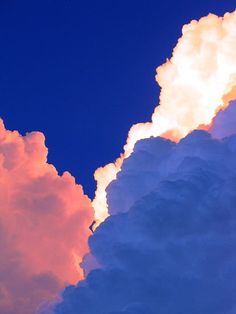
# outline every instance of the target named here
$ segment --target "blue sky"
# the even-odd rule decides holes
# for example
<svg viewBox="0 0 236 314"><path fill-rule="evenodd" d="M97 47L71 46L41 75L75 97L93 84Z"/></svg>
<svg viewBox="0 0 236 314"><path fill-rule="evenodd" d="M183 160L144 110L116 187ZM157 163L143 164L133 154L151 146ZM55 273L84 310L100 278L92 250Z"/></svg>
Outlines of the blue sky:
<svg viewBox="0 0 236 314"><path fill-rule="evenodd" d="M47 146L49 147L49 161L53 163L59 171L69 170L84 187L86 193L92 196L95 188L92 174L96 168L114 160L122 150L130 126L135 123L149 120L152 112L158 100L159 89L154 79L155 68L171 56L171 51L180 35L182 25L193 19L197 19L210 12L221 15L228 11L235 9L235 1L228 0L174 1L75 1L50 0L34 1L10 1L0 1L0 38L1 42L0 57L0 115L9 129L17 129L23 134L28 131L39 130L45 134Z"/></svg>

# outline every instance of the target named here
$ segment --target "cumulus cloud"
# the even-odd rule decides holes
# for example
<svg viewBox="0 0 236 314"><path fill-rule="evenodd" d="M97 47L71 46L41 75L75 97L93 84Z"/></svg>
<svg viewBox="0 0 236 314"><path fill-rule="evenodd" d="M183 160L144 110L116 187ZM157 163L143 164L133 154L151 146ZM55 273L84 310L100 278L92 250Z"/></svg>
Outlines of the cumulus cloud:
<svg viewBox="0 0 236 314"><path fill-rule="evenodd" d="M106 189L109 185L117 176L122 166L123 161L132 153L134 146L138 140L160 135L173 140L179 140L193 130L197 128L201 125L208 125L219 110L228 106L229 101L236 98L236 60L235 56L236 44L236 11L230 13L226 13L222 18L212 14L202 18L198 21L194 20L182 28L182 35L173 51L172 57L166 61L167 62L157 68L157 72L156 79L161 88L160 99L158 106L156 107L152 116L151 122L137 124L131 127L128 136L127 142L124 148L124 153L115 162L98 169L95 173L95 178L97 182L96 198L92 201L95 209L95 214L98 224L107 217L108 211Z"/></svg>
<svg viewBox="0 0 236 314"><path fill-rule="evenodd" d="M134 153L129 158L125 159L122 167L122 171L118 173L117 178L118 179L111 182L107 189L108 210L110 215L120 212L124 212L128 211L135 201L149 192L162 180L176 171L183 159L190 154L189 150L194 150L190 153L196 157L201 157L201 151L196 151L192 145L186 145L186 141L182 140L179 145L169 140L160 137L158 138L152 138L147 141L138 141L134 149ZM232 101L228 107L220 111L213 120L212 124L209 130L213 138L221 139L236 133L236 102ZM218 151L218 146L210 145L210 154L216 153L215 154L214 158L224 160L224 154L228 153L225 151ZM233 160L228 166L233 168L234 164ZM224 169L225 165L221 164L221 169Z"/></svg>
<svg viewBox="0 0 236 314"><path fill-rule="evenodd" d="M79 265L83 256L88 252L87 239L90 234L88 227L93 219L93 212L90 201L83 193L82 187L76 184L74 179L67 171L60 177L55 168L47 162L47 148L45 147L43 134L35 132L22 136L16 131L7 131L1 119L0 122L0 249L1 253L0 264L0 314L30 314L34 313L39 303L55 297L58 291L68 284L74 283L83 278L83 272Z"/></svg>
<svg viewBox="0 0 236 314"><path fill-rule="evenodd" d="M39 310L40 314L157 314L183 313L232 314L236 312L235 294L236 290L236 213L235 209L236 199L236 113L235 109L236 83L235 39L236 11L220 17L211 14L197 21L193 21L183 27L183 34L173 52L173 57L157 69L157 81L161 87L160 104L155 110L151 122L138 124L131 128L123 154L115 162L97 170L95 176L98 183L95 199L93 203L97 225L111 214L89 239L90 252L82 262L87 277L76 285L68 286L61 295L61 300L54 303L46 304Z"/></svg>
<svg viewBox="0 0 236 314"><path fill-rule="evenodd" d="M181 313L234 314L236 309L235 293L236 267L236 213L235 209L236 199L236 134L218 139L206 131L196 130L177 143L167 139L157 137L139 141L136 145L132 154L124 163L116 181L112 182L108 188L109 211L112 215L101 224L89 241L91 255L96 259L97 264L84 280L74 286L69 286L64 290L61 301L44 308L40 313L69 314L158 314Z"/></svg>

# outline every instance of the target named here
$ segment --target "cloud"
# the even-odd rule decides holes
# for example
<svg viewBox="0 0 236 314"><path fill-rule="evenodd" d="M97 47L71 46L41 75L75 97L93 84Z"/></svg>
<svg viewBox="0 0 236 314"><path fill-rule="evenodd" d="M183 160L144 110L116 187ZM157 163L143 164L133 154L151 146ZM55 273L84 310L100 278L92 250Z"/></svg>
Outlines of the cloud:
<svg viewBox="0 0 236 314"><path fill-rule="evenodd" d="M127 142L124 148L124 152L116 161L98 169L95 173L95 178L97 182L97 187L96 196L93 202L97 224L103 221L108 215L108 209L106 189L112 181L116 179L117 175L121 169L124 160L130 156L137 141L145 138L161 136L177 141L185 136L190 132L198 128L203 125L209 125L219 110L228 106L229 101L236 98L236 60L235 56L236 44L235 36L236 20L236 11L230 13L226 13L222 18L212 14L202 18L198 21L194 20L182 28L182 35L173 51L172 57L166 61L167 62L157 68L157 72L156 79L161 88L160 98L159 103L155 109L150 122L136 124L132 126L129 132Z"/></svg>
<svg viewBox="0 0 236 314"><path fill-rule="evenodd" d="M221 18L211 14L197 21L193 21L183 27L183 34L173 52L173 57L157 69L157 81L161 87L160 102L153 114L151 122L134 125L130 130L124 152L115 162L97 170L94 176L98 183L96 194L93 204L98 225L111 214L89 239L90 252L79 266L82 258L88 251L87 240L93 213L89 199L83 193L81 186L76 185L72 176L66 172L60 177L52 165L47 164L47 151L42 133L32 133L23 137L17 132L6 131L2 123L0 127L0 199L1 205L0 236L0 248L4 258L0 263L0 312L10 314L30 314L41 301L49 300L66 284L72 284L64 290L60 301L42 303L38 310L39 314L96 314L157 314L182 313L233 314L236 310L235 295L236 263L235 202L236 175L235 101L228 107L229 102L236 99L236 86L235 35L236 11ZM83 279L82 264L87 278L74 285L77 281ZM210 131L195 130L203 128Z"/></svg>
<svg viewBox="0 0 236 314"><path fill-rule="evenodd" d="M116 181L112 182L107 190L110 215L96 230L93 236L89 239L90 253L97 263L84 280L74 286L69 286L63 291L61 301L49 305L50 311L46 306L39 314L132 314L181 313L234 314L236 309L235 293L236 267L236 213L235 209L236 199L236 134L218 140L208 132L197 129L177 143L159 137L142 140L137 143L132 154L124 163Z"/></svg>
<svg viewBox="0 0 236 314"><path fill-rule="evenodd" d="M130 131L123 153L115 162L98 169L94 175L98 183L96 197L93 202L98 227L93 235L89 239L90 252L82 263L87 277L77 284L68 286L61 295L61 300L46 304L39 310L38 314L156 314L183 313L232 314L236 312L235 292L236 268L236 213L235 209L236 199L236 141L235 116L236 82L235 35L236 11L220 17L212 14L197 21L193 21L183 27L183 33L174 50L172 58L157 69L157 81L161 87L160 104L156 107L151 122L134 125Z"/></svg>
<svg viewBox="0 0 236 314"><path fill-rule="evenodd" d="M229 106L223 110L222 109L214 119L211 127L209 131L214 137L218 138L222 138L236 133L236 125L235 121L236 111L236 102L235 101L231 102Z"/></svg>
<svg viewBox="0 0 236 314"><path fill-rule="evenodd" d="M176 172L182 161L190 154L197 158L202 158L202 150L195 150L194 145L189 145L187 140L180 141L179 145L167 139L159 137L160 138L151 138L147 141L138 141L134 149L134 153L129 158L125 159L122 167L122 171L117 174L117 179L111 182L107 189L107 194L108 210L111 215L121 212L126 212L133 205L135 201L148 193L154 189L160 181ZM234 100L227 108L219 112L213 120L212 124L209 130L213 138L221 139L236 133L236 103ZM218 143L209 141L209 153L212 159L212 164L208 166L212 168L214 163L220 159L224 160L224 155L228 152L220 149ZM234 167L234 161L232 160L228 167ZM201 137L207 137L206 133L202 133ZM224 169L225 165L222 163L220 168Z"/></svg>
<svg viewBox="0 0 236 314"><path fill-rule="evenodd" d="M78 265L88 250L87 239L90 234L88 227L93 218L93 212L90 201L83 193L82 187L76 184L74 179L67 171L60 177L55 168L47 162L47 149L44 143L43 133L35 132L22 136L16 131L10 131L6 130L1 119L0 124L0 247L1 254L0 263L0 314L32 314L40 302L54 298L59 290L69 283L75 283L83 277L83 271Z"/></svg>

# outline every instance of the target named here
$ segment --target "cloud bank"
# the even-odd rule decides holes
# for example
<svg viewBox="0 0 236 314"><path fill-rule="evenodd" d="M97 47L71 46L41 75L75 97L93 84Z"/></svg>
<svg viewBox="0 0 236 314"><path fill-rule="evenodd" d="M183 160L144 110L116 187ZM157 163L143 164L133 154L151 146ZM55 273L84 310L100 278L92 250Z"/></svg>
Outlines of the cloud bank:
<svg viewBox="0 0 236 314"><path fill-rule="evenodd" d="M235 282L236 278L236 206L236 134L218 139L208 132L197 129L177 143L160 137L142 140L137 143L132 154L123 164L122 169L117 178L108 188L110 217L98 227L89 241L90 252L100 266L90 271L85 280L64 290L61 301L46 308L39 313L44 314L157 314L182 313L233 314L236 310L236 302L235 298L236 288ZM217 117L219 126L233 108L226 111Z"/></svg>
<svg viewBox="0 0 236 314"><path fill-rule="evenodd" d="M74 179L67 171L60 177L55 168L47 162L47 148L45 147L43 134L35 132L22 136L16 131L9 131L5 129L2 120L0 120L0 247L1 254L0 263L0 314L31 314L35 312L39 303L55 297L59 290L67 284L72 284L83 278L83 273L79 265L83 256L88 252L87 239L90 234L88 227L93 218L93 212L90 201L83 193L82 187L76 184Z"/></svg>
<svg viewBox="0 0 236 314"><path fill-rule="evenodd" d="M40 314L156 314L183 313L232 314L236 312L235 292L236 268L236 213L235 209L236 199L236 128L235 100L236 96L236 61L235 57L236 41L236 11L220 17L211 14L197 21L193 21L183 27L183 34L173 52L173 57L157 69L157 80L161 87L160 104L155 110L151 122L132 126L123 153L115 162L97 170L95 177L98 182L96 197L93 204L98 225L110 214L89 240L90 253L82 263L87 274L86 279L74 286L68 286L64 291L59 302L49 304L39 311Z"/></svg>

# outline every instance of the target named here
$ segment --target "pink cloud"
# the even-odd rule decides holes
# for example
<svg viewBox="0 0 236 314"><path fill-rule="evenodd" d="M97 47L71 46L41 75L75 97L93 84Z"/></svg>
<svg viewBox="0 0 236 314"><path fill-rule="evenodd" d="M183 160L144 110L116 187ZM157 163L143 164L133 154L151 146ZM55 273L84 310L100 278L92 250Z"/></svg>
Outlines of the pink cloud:
<svg viewBox="0 0 236 314"><path fill-rule="evenodd" d="M1 252L0 265L0 314L32 314L40 303L55 296L59 290L69 283L74 283L83 278L83 273L79 265L82 258L88 251L87 240L90 232L88 227L93 219L93 212L89 198L84 195L82 187L76 184L74 178L67 172L59 176L54 166L47 163L47 149L44 143L43 133L35 132L22 136L16 131L7 131L0 119L0 248Z"/></svg>

